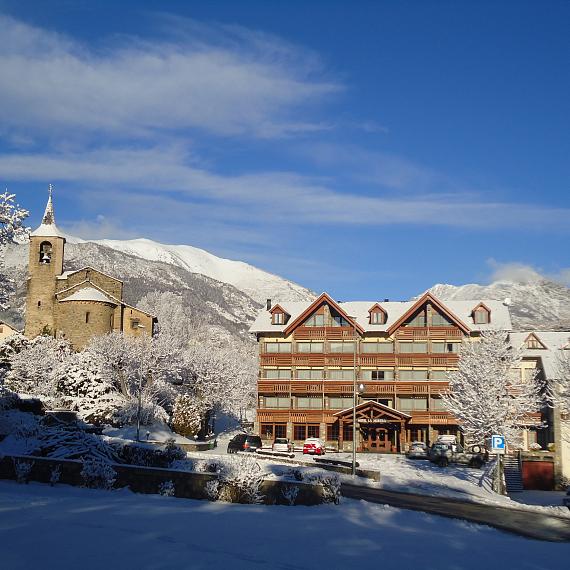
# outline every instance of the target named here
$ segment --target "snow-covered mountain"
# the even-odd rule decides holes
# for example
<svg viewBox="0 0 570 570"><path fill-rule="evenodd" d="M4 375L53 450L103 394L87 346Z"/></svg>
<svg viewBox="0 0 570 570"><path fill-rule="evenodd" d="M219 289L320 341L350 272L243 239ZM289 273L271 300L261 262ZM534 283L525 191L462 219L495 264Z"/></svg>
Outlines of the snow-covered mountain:
<svg viewBox="0 0 570 570"><path fill-rule="evenodd" d="M524 283L520 283L509 281L497 281L488 285L469 284L458 286L443 284L437 284L429 289L431 293L443 300L493 299L498 300L510 299L510 310L514 329L522 330L536 329L549 330L570 330L570 289L564 285L545 279Z"/></svg>
<svg viewBox="0 0 570 570"><path fill-rule="evenodd" d="M168 245L143 238L123 241L119 240L96 240L92 242L135 257L150 261L156 261L169 264L183 269L191 273L200 274L220 282L229 284L240 290L259 303L264 303L267 298L279 299L283 301L301 301L312 300L315 296L313 292L301 286L276 275L266 272L244 262L231 260L218 257L204 250L188 245ZM76 244L88 242L69 235L68 242Z"/></svg>

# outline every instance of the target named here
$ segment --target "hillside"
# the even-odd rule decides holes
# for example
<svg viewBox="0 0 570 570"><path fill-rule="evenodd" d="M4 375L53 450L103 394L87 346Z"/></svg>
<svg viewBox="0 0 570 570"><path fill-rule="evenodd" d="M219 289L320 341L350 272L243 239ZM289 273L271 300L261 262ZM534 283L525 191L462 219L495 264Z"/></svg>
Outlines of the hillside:
<svg viewBox="0 0 570 570"><path fill-rule="evenodd" d="M543 330L570 330L570 289L564 285L543 279L527 283L519 283L508 281L497 281L488 285L468 284L460 286L445 284L436 284L428 290L442 300L452 300L485 299L503 300L507 298L511 300L510 310L513 327L520 330L538 329Z"/></svg>

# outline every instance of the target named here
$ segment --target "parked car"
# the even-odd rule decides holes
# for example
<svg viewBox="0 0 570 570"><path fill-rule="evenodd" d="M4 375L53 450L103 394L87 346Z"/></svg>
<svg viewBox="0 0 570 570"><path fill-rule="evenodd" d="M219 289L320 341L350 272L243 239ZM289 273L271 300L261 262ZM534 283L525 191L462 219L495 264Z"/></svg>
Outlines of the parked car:
<svg viewBox="0 0 570 570"><path fill-rule="evenodd" d="M279 452L284 452L288 453L293 451L293 446L289 439L285 438L276 438L272 445L272 451Z"/></svg>
<svg viewBox="0 0 570 570"><path fill-rule="evenodd" d="M441 442L436 442L431 448L429 452L429 460L441 466L446 466L450 463L460 464L475 468L481 468L485 461L484 455L480 452L470 451L466 451L461 445Z"/></svg>
<svg viewBox="0 0 570 570"><path fill-rule="evenodd" d="M228 444L227 453L237 453L238 451L253 452L262 448L262 441L260 435L241 433L233 437Z"/></svg>
<svg viewBox="0 0 570 570"><path fill-rule="evenodd" d="M303 454L320 455L325 455L325 444L321 439L317 438L307 438L304 443L303 448Z"/></svg>
<svg viewBox="0 0 570 570"><path fill-rule="evenodd" d="M427 445L423 442L413 441L410 448L406 455L409 459L428 459L428 450Z"/></svg>

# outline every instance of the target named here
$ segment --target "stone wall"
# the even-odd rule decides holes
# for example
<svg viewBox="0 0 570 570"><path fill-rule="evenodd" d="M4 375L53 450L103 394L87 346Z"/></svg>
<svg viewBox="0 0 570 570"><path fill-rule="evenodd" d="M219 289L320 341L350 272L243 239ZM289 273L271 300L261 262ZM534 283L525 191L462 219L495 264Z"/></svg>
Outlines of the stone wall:
<svg viewBox="0 0 570 570"><path fill-rule="evenodd" d="M180 498L207 499L205 490L206 483L217 478L217 474L189 472L167 469L114 464L113 467L117 473L116 488L129 487L133 492L147 494L157 494L162 483L172 480L175 490L175 496ZM14 461L33 462L32 468L28 480L49 483L52 472L58 465L61 470L59 484L67 484L77 486L83 486L84 482L81 476L82 462L74 460L59 460L47 458L28 456L5 456L0 459L0 479L16 479ZM301 482L289 482L266 480L261 484L261 492L264 496L264 503L268 505L279 504L287 504L282 492L286 487L295 487L299 488L296 500L296 505L312 505L321 504L323 500L323 488L319 485L311 485Z"/></svg>
<svg viewBox="0 0 570 570"><path fill-rule="evenodd" d="M123 285L121 281L98 271L92 268L85 268L73 273L66 279L62 279L58 280L57 292L59 292L84 282L89 281L119 301L122 300L123 290Z"/></svg>
<svg viewBox="0 0 570 570"><path fill-rule="evenodd" d="M64 335L64 338L70 341L75 350L82 350L94 336L104 335L111 332L115 306L108 303L93 301L68 301L58 303L56 318L56 327L59 334Z"/></svg>

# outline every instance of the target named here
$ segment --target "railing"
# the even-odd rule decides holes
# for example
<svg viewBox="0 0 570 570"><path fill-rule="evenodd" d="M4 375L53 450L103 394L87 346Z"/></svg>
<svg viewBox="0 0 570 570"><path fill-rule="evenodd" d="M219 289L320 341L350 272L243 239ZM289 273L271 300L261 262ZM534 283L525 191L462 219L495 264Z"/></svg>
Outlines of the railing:
<svg viewBox="0 0 570 570"><path fill-rule="evenodd" d="M324 339L339 340L348 340L354 338L354 329L351 327L305 327L301 326L294 330L294 338L300 340L320 340Z"/></svg>
<svg viewBox="0 0 570 570"><path fill-rule="evenodd" d="M384 366L388 367L395 366L416 367L420 366L427 367L442 367L457 366L458 360L458 355L454 353L446 354L386 354L365 354L359 353L357 357L357 366ZM288 353L284 354L262 353L260 361L261 366L354 366L354 353Z"/></svg>
<svg viewBox="0 0 570 570"><path fill-rule="evenodd" d="M328 380L320 381L293 380L289 382L280 380L260 379L258 383L258 393L317 393L322 392L326 394L345 393L353 393L353 381L345 381ZM447 390L449 384L444 381L407 382L391 381L364 381L365 389L364 396L378 394L426 394L430 393L435 395Z"/></svg>
<svg viewBox="0 0 570 570"><path fill-rule="evenodd" d="M396 331L395 336L397 340L426 340L430 339L441 340L451 339L456 340L462 338L464 335L460 329L453 327L402 327Z"/></svg>

